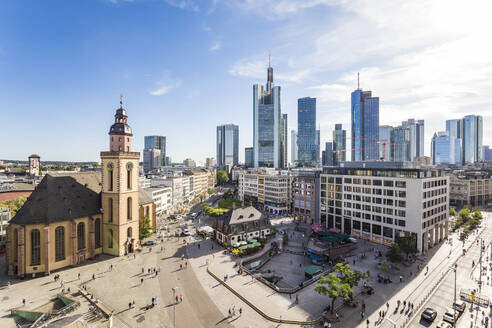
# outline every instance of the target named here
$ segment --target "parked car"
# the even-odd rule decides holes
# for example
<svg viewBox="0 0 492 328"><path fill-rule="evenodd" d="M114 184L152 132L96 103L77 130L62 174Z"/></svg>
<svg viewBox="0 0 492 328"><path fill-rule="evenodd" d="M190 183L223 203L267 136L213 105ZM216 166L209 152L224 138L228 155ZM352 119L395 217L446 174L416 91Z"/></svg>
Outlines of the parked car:
<svg viewBox="0 0 492 328"><path fill-rule="evenodd" d="M438 328L452 328L452 325L444 321L442 321L435 327Z"/></svg>
<svg viewBox="0 0 492 328"><path fill-rule="evenodd" d="M150 240L146 241L142 244L145 246L152 246L156 244L157 243L153 240Z"/></svg>
<svg viewBox="0 0 492 328"><path fill-rule="evenodd" d="M460 314L464 312L466 308L466 303L464 301L458 300L457 302L453 303L453 309L456 309L454 310L459 311Z"/></svg>
<svg viewBox="0 0 492 328"><path fill-rule="evenodd" d="M422 312L421 317L421 318L427 321L432 322L436 319L437 315L437 311L435 309L431 308L427 308Z"/></svg>
<svg viewBox="0 0 492 328"><path fill-rule="evenodd" d="M182 236L190 236L190 232L189 229L185 228L187 229L184 229L181 233Z"/></svg>
<svg viewBox="0 0 492 328"><path fill-rule="evenodd" d="M443 315L443 320L446 321L450 323L454 323L457 319L458 317L458 313L456 313L456 318L454 312L456 312L452 309L447 309L445 313Z"/></svg>

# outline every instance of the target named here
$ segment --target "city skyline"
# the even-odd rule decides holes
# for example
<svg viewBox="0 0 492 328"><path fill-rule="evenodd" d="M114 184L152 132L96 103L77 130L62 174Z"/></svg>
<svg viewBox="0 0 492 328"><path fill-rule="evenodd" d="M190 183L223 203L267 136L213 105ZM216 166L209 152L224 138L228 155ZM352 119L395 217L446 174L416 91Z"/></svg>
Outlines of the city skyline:
<svg viewBox="0 0 492 328"><path fill-rule="evenodd" d="M135 120L135 150L143 151L143 135L167 135L167 152L177 163L189 157L201 162L215 153L214 127L225 121L239 125L242 131L239 143L239 161L244 162L244 148L252 145L251 84L263 81L270 49L277 83L282 86L282 112L290 116L288 130L296 129L296 99L309 96L317 98L318 121L321 126L321 144L331 140L335 122L350 127L350 92L356 88L356 72L361 71L361 88L374 92L380 99L380 125L396 126L404 119L415 117L425 120L425 155L430 156L430 141L435 132L445 130L445 120L472 114L483 116L485 124L491 119L492 109L487 92L492 84L489 71L480 69L491 65L490 46L482 42L491 23L483 16L491 5L485 1L472 8L463 4L444 9L440 4L416 1L405 8L396 2L383 2L366 7L363 1L349 4L339 2L280 3L253 1L247 3L195 2L189 1L181 8L171 1L161 2L103 0L58 7L62 3L13 2L0 4L0 89L3 95L0 101L0 111L6 123L0 131L0 159L24 160L30 153L39 153L44 160L98 161L98 153L91 150L108 147L101 133L110 121L107 114L118 108L118 94L124 92L124 105ZM255 26L245 31L240 25L255 18ZM183 126L194 132L192 138L182 138ZM484 132L483 145L492 143L492 136ZM472 14L474 21L457 19ZM175 56L168 53L169 44L173 44ZM415 18L404 15L407 10L415 12ZM251 44L246 52L241 45L246 43ZM295 47L303 39L304 49ZM362 34L368 37L358 46ZM257 33L269 29L268 36ZM222 97L215 97L220 90Z"/></svg>

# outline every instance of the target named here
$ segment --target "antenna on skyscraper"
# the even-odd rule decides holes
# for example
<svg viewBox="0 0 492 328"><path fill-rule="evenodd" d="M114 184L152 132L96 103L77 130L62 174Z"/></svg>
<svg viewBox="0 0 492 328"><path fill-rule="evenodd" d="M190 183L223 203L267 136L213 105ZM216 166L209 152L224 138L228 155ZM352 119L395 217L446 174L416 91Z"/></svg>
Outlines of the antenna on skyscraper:
<svg viewBox="0 0 492 328"><path fill-rule="evenodd" d="M357 78L358 88L356 89L360 89L360 84L359 75L359 71L357 74Z"/></svg>

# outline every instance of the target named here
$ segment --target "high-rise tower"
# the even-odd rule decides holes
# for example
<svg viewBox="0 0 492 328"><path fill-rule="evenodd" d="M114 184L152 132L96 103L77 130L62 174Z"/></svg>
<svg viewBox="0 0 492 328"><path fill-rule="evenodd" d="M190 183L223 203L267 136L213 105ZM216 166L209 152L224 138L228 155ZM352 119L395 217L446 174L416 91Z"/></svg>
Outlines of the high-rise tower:
<svg viewBox="0 0 492 328"><path fill-rule="evenodd" d="M273 85L273 68L269 65L267 72L267 82L265 87L257 84L253 85L253 135L254 167L267 167L282 168L284 163L282 152L282 133L281 135L282 121L280 99L281 87Z"/></svg>
<svg viewBox="0 0 492 328"><path fill-rule="evenodd" d="M103 210L103 253L119 256L134 251L139 234L139 220L138 205L139 201L138 184L139 165L140 153L131 151L132 137L132 128L128 125L126 111L122 106L122 101L120 98L120 107L116 110L115 121L109 130L110 144L110 151L100 153L102 165L102 189L101 206Z"/></svg>

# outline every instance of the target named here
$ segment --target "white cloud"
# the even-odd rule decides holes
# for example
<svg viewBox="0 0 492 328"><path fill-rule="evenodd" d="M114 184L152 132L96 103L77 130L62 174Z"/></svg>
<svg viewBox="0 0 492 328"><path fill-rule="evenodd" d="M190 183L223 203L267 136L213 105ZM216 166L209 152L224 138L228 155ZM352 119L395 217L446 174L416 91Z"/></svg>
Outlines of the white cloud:
<svg viewBox="0 0 492 328"><path fill-rule="evenodd" d="M222 45L221 42L217 41L215 42L209 47L209 51L213 52L218 50L221 49Z"/></svg>
<svg viewBox="0 0 492 328"><path fill-rule="evenodd" d="M350 117L350 92L357 87L357 71L361 71L361 87L380 97L380 124L400 124L402 120L413 117L426 120L426 148L429 155L430 139L435 131L445 130L445 119L458 118L470 113L483 115L486 123L492 121L492 102L489 94L492 87L492 44L486 41L492 28L492 21L487 17L492 8L492 2L485 0L477 0L472 4L456 1L434 0L408 1L404 0L373 1L356 0L352 1L309 1L302 5L294 1L289 8L280 9L272 1L264 8L274 15L324 4L337 13L329 26L315 22L307 29L317 32L310 35L295 33L299 26L298 22L286 22L283 31L289 35L291 48L276 52L277 56L275 68L278 76L306 86L307 95L318 97L318 118L322 127L332 127L334 123L341 122L348 128ZM237 61L228 72L233 75L264 80L266 72L266 60L259 60L260 57L247 57ZM280 47L287 42L282 37L272 40L273 46ZM259 3L251 0L245 2L246 9ZM492 135L484 135L484 143L492 143ZM331 140L331 131L327 130L323 134ZM300 43L305 51L299 52Z"/></svg>
<svg viewBox="0 0 492 328"><path fill-rule="evenodd" d="M189 10L197 12L200 10L198 4L193 1L189 0L164 0L165 3L173 7L176 7L182 9Z"/></svg>
<svg viewBox="0 0 492 328"><path fill-rule="evenodd" d="M169 73L165 73L163 78L156 83L156 88L150 91L150 95L159 96L167 94L176 88L180 86L181 82L181 81L171 78Z"/></svg>

